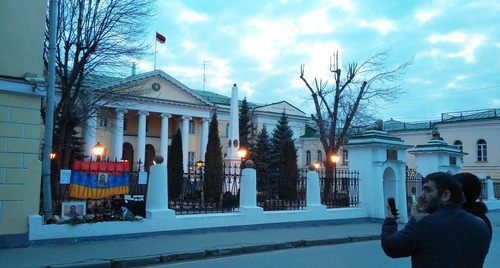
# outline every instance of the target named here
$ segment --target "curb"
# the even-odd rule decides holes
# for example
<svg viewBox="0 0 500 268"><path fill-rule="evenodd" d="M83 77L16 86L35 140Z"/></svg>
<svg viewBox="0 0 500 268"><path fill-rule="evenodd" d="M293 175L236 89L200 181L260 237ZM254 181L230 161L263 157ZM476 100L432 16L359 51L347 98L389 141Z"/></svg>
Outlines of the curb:
<svg viewBox="0 0 500 268"><path fill-rule="evenodd" d="M270 251L306 247L341 244L361 242L365 241L380 240L380 235L369 235L362 236L339 238L308 240L300 240L287 242L242 246L236 246L228 248L212 249L203 250L188 252L163 254L159 255L143 256L105 260L91 260L84 262L53 265L45 266L47 267L56 268L69 267L76 268L97 267L101 268L116 267L136 267L148 265L163 264L161 263L169 264L182 261L197 260L207 258L221 257Z"/></svg>

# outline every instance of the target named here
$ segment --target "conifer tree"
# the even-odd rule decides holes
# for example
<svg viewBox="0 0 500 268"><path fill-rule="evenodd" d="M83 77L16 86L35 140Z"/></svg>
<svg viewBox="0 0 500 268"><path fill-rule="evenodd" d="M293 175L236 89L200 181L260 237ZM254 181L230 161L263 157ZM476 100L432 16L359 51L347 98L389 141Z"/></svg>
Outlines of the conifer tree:
<svg viewBox="0 0 500 268"><path fill-rule="evenodd" d="M251 121L249 109L248 104L245 97L242 102L239 113L239 135L240 147L243 147L249 151L249 142L251 130Z"/></svg>
<svg viewBox="0 0 500 268"><path fill-rule="evenodd" d="M285 112L283 111L282 115L277 123L272 135L271 142L270 159L270 164L271 171L276 172L278 171L281 151L284 141L291 139L292 141L293 133L288 123L288 118Z"/></svg>
<svg viewBox="0 0 500 268"><path fill-rule="evenodd" d="M172 139L171 147L168 153L168 158L167 162L168 170L168 192L169 198L176 198L180 196L182 192L183 174L183 161L182 142L182 138L180 129L178 129L176 133Z"/></svg>
<svg viewBox="0 0 500 268"><path fill-rule="evenodd" d="M215 112L210 122L208 140L205 156L204 184L204 194L205 200L211 202L215 202L219 201L222 192L223 172L223 165L222 148L219 136L217 116Z"/></svg>
<svg viewBox="0 0 500 268"><path fill-rule="evenodd" d="M256 141L253 145L251 149L252 155L252 159L254 162L256 171L257 179L257 187L258 191L264 191L267 187L266 182L269 180L267 175L269 170L270 156L270 145L269 136L265 126L264 126L260 132L258 133Z"/></svg>
<svg viewBox="0 0 500 268"><path fill-rule="evenodd" d="M280 156L279 169L279 195L280 199L285 200L295 200L297 196L297 182L299 175L297 165L297 156L296 149L294 143L291 139L286 139L283 143Z"/></svg>

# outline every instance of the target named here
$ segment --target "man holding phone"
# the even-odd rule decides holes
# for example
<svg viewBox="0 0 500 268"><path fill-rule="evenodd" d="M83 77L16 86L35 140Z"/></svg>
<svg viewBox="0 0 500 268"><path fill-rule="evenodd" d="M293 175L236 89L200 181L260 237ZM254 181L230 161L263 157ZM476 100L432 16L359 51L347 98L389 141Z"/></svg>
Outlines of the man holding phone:
<svg viewBox="0 0 500 268"><path fill-rule="evenodd" d="M412 267L481 267L488 252L490 241L488 228L482 220L466 212L461 208L462 198L462 191L460 185L449 173L437 172L427 175L424 179L423 190L418 199L418 208L413 204L411 211L412 216L404 228L399 231L396 220L397 213L391 212L391 207L387 204L386 217L382 227L381 244L384 251L389 257L395 258L411 256Z"/></svg>

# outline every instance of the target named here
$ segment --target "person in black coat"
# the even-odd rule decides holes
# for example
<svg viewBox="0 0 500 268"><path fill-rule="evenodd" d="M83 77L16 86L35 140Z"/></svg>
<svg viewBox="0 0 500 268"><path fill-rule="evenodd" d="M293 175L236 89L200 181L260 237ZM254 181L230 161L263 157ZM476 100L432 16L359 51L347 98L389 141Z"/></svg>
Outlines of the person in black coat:
<svg viewBox="0 0 500 268"><path fill-rule="evenodd" d="M396 220L397 215L393 215L389 206L387 206L386 217L382 227L381 245L386 255L393 258L407 257L411 256L412 267L465 267L469 268L482 267L490 245L489 232L485 222L464 210L461 206L463 198L460 183L447 173L441 172L428 174L424 179L423 190L419 197L419 209L412 205L412 215L409 221L403 229L399 230Z"/></svg>
<svg viewBox="0 0 500 268"><path fill-rule="evenodd" d="M463 195L465 201L462 205L463 209L468 212L482 219L487 225L489 229L490 233L490 241L492 237L492 226L490 221L486 214L487 214L488 210L487 206L481 201L477 201L481 193L482 189L481 181L479 179L476 175L469 173L465 172L463 173L456 174L452 176L459 181L462 187Z"/></svg>

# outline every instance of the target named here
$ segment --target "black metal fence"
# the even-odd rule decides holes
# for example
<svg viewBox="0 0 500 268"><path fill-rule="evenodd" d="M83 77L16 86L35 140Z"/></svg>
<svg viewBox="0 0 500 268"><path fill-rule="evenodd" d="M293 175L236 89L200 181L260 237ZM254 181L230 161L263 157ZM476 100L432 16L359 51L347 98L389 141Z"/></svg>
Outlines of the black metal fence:
<svg viewBox="0 0 500 268"><path fill-rule="evenodd" d="M337 169L331 173L329 178L325 169L318 170L320 185L320 189L321 203L328 208L334 208L357 207L359 204L359 172L345 169Z"/></svg>
<svg viewBox="0 0 500 268"><path fill-rule="evenodd" d="M182 174L182 189L180 195L169 199L169 208L175 211L177 215L235 212L239 210L241 169L239 165L224 165L224 174L205 174L203 168L190 168L190 172ZM289 210L301 210L306 208L307 176L307 169L299 170L299 178L292 180L288 180L272 173L258 174L257 179L257 206L261 207L266 211ZM87 202L87 213L93 213L92 208L95 203L104 204L106 212L119 213L120 206L125 205L136 215L145 216L148 184L141 184L139 177L140 171L132 169L129 174L130 181L128 194L96 200L69 197L69 184L61 184L53 185L52 199L53 215L61 215L61 202ZM325 172L319 171L320 179L321 203L330 208L357 207L359 202L359 172L344 170L337 170L333 178L327 179ZM221 194L217 200L207 200L204 195L204 189L205 177L216 176L222 177ZM281 188L290 181L295 185L291 187L287 187L288 191L285 196ZM39 212L43 215L43 195ZM58 176L60 171L53 171L53 176ZM137 167L136 163L132 163L131 167ZM330 193L326 194L325 189L329 189ZM56 177L53 181L60 181ZM107 170L100 170L101 173Z"/></svg>
<svg viewBox="0 0 500 268"><path fill-rule="evenodd" d="M500 183L499 181L495 181L493 182L494 194L494 198L496 199L500 199Z"/></svg>
<svg viewBox="0 0 500 268"><path fill-rule="evenodd" d="M296 178L283 178L278 174L269 173L265 174L257 174L257 206L262 207L264 211L293 210L298 210L305 209L306 203L307 180L306 176L300 176ZM289 187L289 183L294 184Z"/></svg>
<svg viewBox="0 0 500 268"><path fill-rule="evenodd" d="M192 168L193 172L184 173L182 177L182 188L181 195L174 198L169 198L169 208L175 211L177 215L194 214L219 213L223 213L239 211L239 202L240 198L239 193L239 189L241 174L239 165L232 165L224 164L224 174L205 174L202 168ZM209 200L206 198L203 190L206 177L217 177L222 179L221 194L218 200Z"/></svg>
<svg viewBox="0 0 500 268"><path fill-rule="evenodd" d="M406 186L407 208L407 212L409 217L410 215L412 203L412 195L416 195L417 196L421 193L422 189L423 181L423 176L414 169L410 169L407 165L405 170L406 178Z"/></svg>

